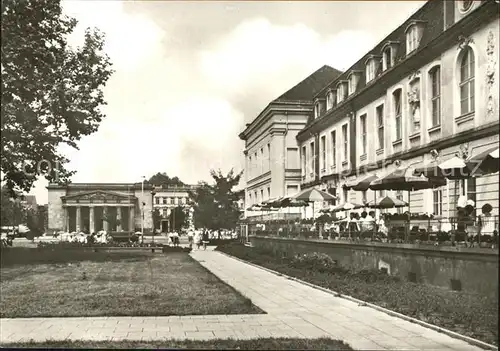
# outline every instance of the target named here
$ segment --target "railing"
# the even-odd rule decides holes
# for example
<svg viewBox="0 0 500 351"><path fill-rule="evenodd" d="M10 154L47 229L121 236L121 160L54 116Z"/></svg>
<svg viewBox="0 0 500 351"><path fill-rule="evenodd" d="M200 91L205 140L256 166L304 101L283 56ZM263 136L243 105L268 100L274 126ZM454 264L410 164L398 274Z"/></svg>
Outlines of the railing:
<svg viewBox="0 0 500 351"><path fill-rule="evenodd" d="M344 222L326 229L317 225L314 231L311 224L268 222L265 226L249 225L249 235L285 237L309 239L307 238L334 240L363 241L369 241L391 243L416 243L437 245L494 247L498 244L499 216L491 216L487 223L480 223L479 218L464 219L456 217L448 219L420 219L400 220L388 220L382 225L372 223L372 229L366 229L362 222L352 223Z"/></svg>
<svg viewBox="0 0 500 351"><path fill-rule="evenodd" d="M295 220L300 219L301 215L300 213L285 213L274 212L266 214L260 215L259 215L248 217L247 216L246 221L250 223L261 222L265 222L275 220L288 220L292 221Z"/></svg>

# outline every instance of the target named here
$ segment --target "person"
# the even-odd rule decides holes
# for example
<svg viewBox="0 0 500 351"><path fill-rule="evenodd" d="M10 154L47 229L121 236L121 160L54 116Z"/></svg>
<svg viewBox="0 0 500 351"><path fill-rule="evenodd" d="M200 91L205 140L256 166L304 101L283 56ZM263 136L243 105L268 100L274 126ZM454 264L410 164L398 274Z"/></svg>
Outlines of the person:
<svg viewBox="0 0 500 351"><path fill-rule="evenodd" d="M388 233L388 229L385 223L384 214L380 214L377 225L378 225L378 231L379 235L381 235L384 242L387 238Z"/></svg>
<svg viewBox="0 0 500 351"><path fill-rule="evenodd" d="M189 228L187 235L188 238L189 248L192 248L193 242L193 235L194 237L193 229L191 228Z"/></svg>
<svg viewBox="0 0 500 351"><path fill-rule="evenodd" d="M353 232L356 237L357 234L355 233L359 232L359 226L357 217L357 213L350 213L350 219L348 224L349 232L350 236L352 237Z"/></svg>
<svg viewBox="0 0 500 351"><path fill-rule="evenodd" d="M490 236L490 240L492 243L492 248L495 248L496 243L494 242L496 238L495 236L498 234L497 229L496 217L492 215L491 212L493 208L488 202L487 204L483 205L481 209L482 213L479 217L479 242L482 235L483 236Z"/></svg>
<svg viewBox="0 0 500 351"><path fill-rule="evenodd" d="M203 249L206 250L207 245L209 242L209 235L208 231L205 230L203 233L202 237Z"/></svg>
<svg viewBox="0 0 500 351"><path fill-rule="evenodd" d="M200 230L196 230L194 234L194 242L197 246L198 251L199 250L201 245L202 239L201 235Z"/></svg>
<svg viewBox="0 0 500 351"><path fill-rule="evenodd" d="M178 232L175 230L174 229L173 236L173 240L174 246L178 247L180 243L179 236Z"/></svg>

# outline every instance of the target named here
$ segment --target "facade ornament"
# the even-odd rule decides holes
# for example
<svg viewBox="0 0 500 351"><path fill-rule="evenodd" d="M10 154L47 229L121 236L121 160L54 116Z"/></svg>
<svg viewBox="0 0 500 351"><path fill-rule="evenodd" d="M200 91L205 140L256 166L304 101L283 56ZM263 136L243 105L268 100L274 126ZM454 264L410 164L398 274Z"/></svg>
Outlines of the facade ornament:
<svg viewBox="0 0 500 351"><path fill-rule="evenodd" d="M469 47L470 44L474 42L472 38L467 37L463 35L460 35L458 38L459 43L458 46L458 50L462 50L468 47Z"/></svg>
<svg viewBox="0 0 500 351"><path fill-rule="evenodd" d="M393 163L396 167L400 167L402 165L402 161L398 159L393 162Z"/></svg>
<svg viewBox="0 0 500 351"><path fill-rule="evenodd" d="M408 79L410 82L410 83L414 80L420 77L420 70L417 70L413 72L409 75Z"/></svg>
<svg viewBox="0 0 500 351"><path fill-rule="evenodd" d="M486 112L488 119L492 119L494 117L494 113L495 107L493 95L493 90L495 79L495 68L496 64L495 49L495 39L493 31L490 30L488 34L487 41L487 47L486 51L487 55L486 80L487 86L487 95L488 95L486 108Z"/></svg>
<svg viewBox="0 0 500 351"><path fill-rule="evenodd" d="M410 88L407 94L408 96L408 101L410 108L411 113L413 120L413 131L416 132L420 130L420 119L421 121L420 114L420 79L415 77L410 85Z"/></svg>
<svg viewBox="0 0 500 351"><path fill-rule="evenodd" d="M438 160L439 156L439 151L435 149L432 149L430 152L430 154L433 160L436 161Z"/></svg>
<svg viewBox="0 0 500 351"><path fill-rule="evenodd" d="M471 154L471 150L470 143L464 143L459 146L459 151L456 152L455 155L456 156L463 159L464 160L468 160Z"/></svg>

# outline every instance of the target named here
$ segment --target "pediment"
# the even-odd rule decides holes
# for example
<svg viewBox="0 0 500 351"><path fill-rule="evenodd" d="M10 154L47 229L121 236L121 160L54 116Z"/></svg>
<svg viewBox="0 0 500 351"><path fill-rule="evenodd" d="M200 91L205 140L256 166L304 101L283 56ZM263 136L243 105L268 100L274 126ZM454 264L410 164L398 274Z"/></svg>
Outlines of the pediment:
<svg viewBox="0 0 500 351"><path fill-rule="evenodd" d="M96 191L82 192L61 197L62 200L66 202L97 203L129 203L133 202L138 199L133 195L101 190Z"/></svg>

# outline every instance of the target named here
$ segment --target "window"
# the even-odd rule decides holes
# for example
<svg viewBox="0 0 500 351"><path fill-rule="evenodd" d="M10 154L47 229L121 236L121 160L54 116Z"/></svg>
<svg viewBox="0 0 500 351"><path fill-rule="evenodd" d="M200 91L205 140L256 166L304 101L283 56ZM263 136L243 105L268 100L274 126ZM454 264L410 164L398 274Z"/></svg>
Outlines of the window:
<svg viewBox="0 0 500 351"><path fill-rule="evenodd" d="M368 202L367 197L367 191L365 190L366 191L362 191L362 203L365 204Z"/></svg>
<svg viewBox="0 0 500 351"><path fill-rule="evenodd" d="M337 103L339 103L346 99L347 97L347 92L346 88L345 83L341 83L338 85L337 94Z"/></svg>
<svg viewBox="0 0 500 351"><path fill-rule="evenodd" d="M310 153L311 157L310 164L310 172L312 175L315 171L315 156L316 158L314 147L315 147L314 142L311 142L310 145Z"/></svg>
<svg viewBox="0 0 500 351"><path fill-rule="evenodd" d="M333 107L334 101L334 95L332 91L329 91L327 95L326 101L327 109L328 110L329 110Z"/></svg>
<svg viewBox="0 0 500 351"><path fill-rule="evenodd" d="M264 149L262 148L260 148L260 173L264 173Z"/></svg>
<svg viewBox="0 0 500 351"><path fill-rule="evenodd" d="M404 201L403 194L403 192L401 191L397 191L396 194L396 199L398 199L402 201ZM402 208L398 208L397 212L400 214L403 213L403 209Z"/></svg>
<svg viewBox="0 0 500 351"><path fill-rule="evenodd" d="M254 191L254 198L256 203L260 203L259 199L258 198L257 191Z"/></svg>
<svg viewBox="0 0 500 351"><path fill-rule="evenodd" d="M348 135L347 124L344 124L342 127L342 134L344 146L343 151L343 161L346 161L347 163L348 157Z"/></svg>
<svg viewBox="0 0 500 351"><path fill-rule="evenodd" d="M429 72L431 85L431 107L432 127L437 126L441 124L441 108L440 99L441 91L440 70L440 66L435 67Z"/></svg>
<svg viewBox="0 0 500 351"><path fill-rule="evenodd" d="M267 189L267 198L270 199L271 197L271 190L269 186Z"/></svg>
<svg viewBox="0 0 500 351"><path fill-rule="evenodd" d="M411 53L412 52L418 48L420 40L420 36L421 30L418 25L412 25L412 26L408 28L406 36L407 54Z"/></svg>
<svg viewBox="0 0 500 351"><path fill-rule="evenodd" d="M253 174L252 167L253 169L252 156L249 156L249 169L248 174L250 178L251 178Z"/></svg>
<svg viewBox="0 0 500 351"><path fill-rule="evenodd" d="M366 155L367 151L367 128L366 121L367 115L365 114L361 116L360 117L361 139L361 147L362 155Z"/></svg>
<svg viewBox="0 0 500 351"><path fill-rule="evenodd" d="M306 146L303 146L302 149L302 173L304 176L307 172L307 161Z"/></svg>
<svg viewBox="0 0 500 351"><path fill-rule="evenodd" d="M477 192L477 188L476 179L478 178L473 177L471 178L466 179L467 199L470 200L474 201L475 204L477 202L477 198L476 196ZM474 216L476 216L476 210L474 210L473 215Z"/></svg>
<svg viewBox="0 0 500 351"><path fill-rule="evenodd" d="M461 0L463 1L459 1L459 8L462 13L464 13L468 11L472 7L473 3L473 1L471 0Z"/></svg>
<svg viewBox="0 0 500 351"><path fill-rule="evenodd" d="M268 142L267 147L268 163L268 170L271 170L271 146Z"/></svg>
<svg viewBox="0 0 500 351"><path fill-rule="evenodd" d="M437 216L441 216L442 215L442 211L443 205L442 207L443 198L443 194L441 189L434 189L433 192L433 214Z"/></svg>
<svg viewBox="0 0 500 351"><path fill-rule="evenodd" d="M262 188L260 191L260 197L261 201L264 201L264 191Z"/></svg>
<svg viewBox="0 0 500 351"><path fill-rule="evenodd" d="M255 152L254 157L254 175L258 175L258 171L257 166L258 168L258 163L257 152Z"/></svg>
<svg viewBox="0 0 500 351"><path fill-rule="evenodd" d="M320 165L322 170L324 170L326 167L326 136L321 136L321 140L320 144L321 150L321 161Z"/></svg>
<svg viewBox="0 0 500 351"><path fill-rule="evenodd" d="M373 59L371 59L367 62L366 67L366 81L368 82L372 81L375 77L375 60Z"/></svg>
<svg viewBox="0 0 500 351"><path fill-rule="evenodd" d="M358 80L358 74L356 73L352 73L350 76L348 83L349 85L348 93L349 95L355 93L356 91L357 84Z"/></svg>
<svg viewBox="0 0 500 351"><path fill-rule="evenodd" d="M402 105L401 107L402 102L401 89L397 89L393 94L394 111L395 121L395 125L396 141L402 139Z"/></svg>
<svg viewBox="0 0 500 351"><path fill-rule="evenodd" d="M378 193L378 198L381 199L385 196L384 191L385 190L379 190Z"/></svg>
<svg viewBox="0 0 500 351"><path fill-rule="evenodd" d="M474 78L475 74L474 63L474 54L471 48L467 46L464 51L460 61L460 99L461 113L462 115L474 112L474 96L475 92L474 85Z"/></svg>
<svg viewBox="0 0 500 351"><path fill-rule="evenodd" d="M298 148L287 148L287 154L286 158L287 164L287 169L296 169L300 168L299 163L299 161Z"/></svg>
<svg viewBox="0 0 500 351"><path fill-rule="evenodd" d="M320 114L320 106L319 102L317 102L315 103L314 112L314 118L318 118Z"/></svg>
<svg viewBox="0 0 500 351"><path fill-rule="evenodd" d="M343 189L343 197L344 203L347 203L348 201L348 190L344 188Z"/></svg>
<svg viewBox="0 0 500 351"><path fill-rule="evenodd" d="M168 202L167 201L167 197L163 197L162 200L162 202L165 206Z"/></svg>
<svg viewBox="0 0 500 351"><path fill-rule="evenodd" d="M378 149L384 149L384 106L383 104L381 105L376 107L377 128Z"/></svg>
<svg viewBox="0 0 500 351"><path fill-rule="evenodd" d="M249 204L252 205L253 205L252 198L252 196L250 192L249 195Z"/></svg>
<svg viewBox="0 0 500 351"><path fill-rule="evenodd" d="M332 167L335 167L336 165L336 131L332 131L331 134L331 146L332 148L331 153Z"/></svg>
<svg viewBox="0 0 500 351"><path fill-rule="evenodd" d="M157 197L155 199L155 204L158 204L156 205L160 204L160 199L161 198Z"/></svg>
<svg viewBox="0 0 500 351"><path fill-rule="evenodd" d="M392 54L390 46L389 48L386 48L383 53L383 62L382 60L383 67L383 71L387 70L388 69L392 66Z"/></svg>

